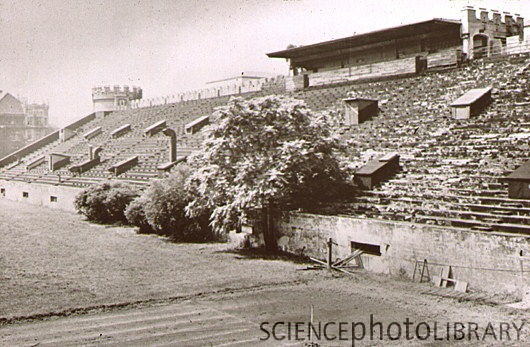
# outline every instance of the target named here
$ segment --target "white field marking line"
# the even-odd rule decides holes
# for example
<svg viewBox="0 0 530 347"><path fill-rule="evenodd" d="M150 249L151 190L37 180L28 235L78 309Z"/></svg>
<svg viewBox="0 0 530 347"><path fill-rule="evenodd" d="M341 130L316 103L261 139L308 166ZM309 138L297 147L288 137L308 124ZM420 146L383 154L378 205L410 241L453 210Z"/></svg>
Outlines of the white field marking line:
<svg viewBox="0 0 530 347"><path fill-rule="evenodd" d="M219 344L214 344L211 342L203 342L203 344L208 344L208 345L217 347L220 346L228 346L240 344L244 343L247 345L248 342L252 342L256 343L260 341L259 340L257 336L255 338L249 339L233 341L229 341ZM173 341L169 342L160 344L151 345L154 346L159 347L174 346L175 342ZM244 333L249 330L247 328L246 330L234 332L235 333ZM213 337L217 337L217 335L213 336L209 338ZM229 334L228 334L224 336L229 336ZM248 334L244 334L247 335L248 337ZM207 339L210 337L205 338Z"/></svg>
<svg viewBox="0 0 530 347"><path fill-rule="evenodd" d="M37 330L39 329L58 332L73 328L77 329L87 328L100 323L104 325L106 320L107 321L116 319L116 322L111 322L114 324L118 324L124 322L135 321L128 318L151 316L157 314L157 311L151 311L147 312L133 312L129 314L125 313L119 314L109 315L102 317L92 316L94 317L76 317L78 316L63 317L53 321L30 323L18 325L13 327L9 326L0 329L0 337L5 336L9 336L26 335L28 329ZM208 310L200 310L180 312L173 312L169 309L159 311L161 316L170 315L177 317L182 316L206 314ZM175 311L175 306L170 308Z"/></svg>
<svg viewBox="0 0 530 347"><path fill-rule="evenodd" d="M209 310L215 311L221 313L223 313L236 319L237 320L241 321L242 323L247 324L256 328L260 327L260 323L250 320L245 320L240 317L230 313L223 311L225 310L208 307ZM283 343L282 346L291 346L300 345L301 341L294 341L296 342L288 343L289 344ZM237 306L232 306L237 309L243 308L250 305L235 305ZM278 301L271 300L267 300L267 302L272 303ZM197 303L197 307L198 305L199 307L205 303ZM252 341L256 341L257 337L256 335L256 338L251 340Z"/></svg>
<svg viewBox="0 0 530 347"><path fill-rule="evenodd" d="M308 341L293 341L295 342L283 343L282 346L300 346L305 342L310 342ZM343 342L347 342L349 341L345 341ZM350 343L348 344L351 344L351 340Z"/></svg>
<svg viewBox="0 0 530 347"><path fill-rule="evenodd" d="M196 302L195 307L205 309L203 310L214 312L223 316L234 319L235 321L251 327L255 328L259 327L259 323L252 321L246 320L236 315L227 312L221 309L217 309L209 307L205 307L205 303ZM249 305L237 305L230 308L241 309ZM190 329L183 331L179 332L190 332L197 331L197 329ZM164 344L170 346L175 344L173 343L168 344ZM127 342L133 342L135 340L127 340ZM247 331L251 329L244 329L241 331ZM232 332L239 332L239 330L235 330ZM256 338L251 340L254 341L257 339L257 335ZM110 344L114 342L109 341ZM270 302L276 302L274 301L267 301ZM211 336L216 337L217 335ZM223 336L222 334L218 336ZM159 335L161 334L156 334ZM155 335L150 335L153 336Z"/></svg>
<svg viewBox="0 0 530 347"><path fill-rule="evenodd" d="M245 343L252 342L256 343L261 342L258 337L253 337L255 338L249 339L236 341L232 341L220 344L216 344L215 346L217 347L232 346L239 345Z"/></svg>
<svg viewBox="0 0 530 347"><path fill-rule="evenodd" d="M234 318L240 321L243 323L251 325L255 327L259 327L260 323L250 320L246 320L234 314L226 312L225 311L221 309L217 309L209 307L208 308L208 309L216 312L221 313ZM238 305L240 306L236 306L238 310L239 309L244 307L248 307L250 305ZM206 305L204 303L200 304L198 302L197 306L202 306ZM270 302L274 302L276 301L272 301Z"/></svg>
<svg viewBox="0 0 530 347"><path fill-rule="evenodd" d="M52 317L53 320L22 323L13 323L13 325L7 325L3 327L0 327L0 333L4 330L10 330L14 331L18 330L22 330L26 331L28 328L52 326L60 323L65 320L74 320L78 323L88 323L94 321L101 321L118 318L125 317L138 316L151 313L150 312L156 313L173 310L179 304L171 304L169 305L165 305L141 308L132 308L122 313L103 312L97 313L89 313L85 315L74 315L55 318ZM196 305L190 306L187 305L181 308L193 310L190 312L202 312L197 310ZM187 312L182 313L186 314Z"/></svg>
<svg viewBox="0 0 530 347"><path fill-rule="evenodd" d="M218 298L211 299L209 298L202 298L202 300L193 299L197 301L195 307L201 305L199 306L204 306L208 303L213 303L222 302L222 300L218 300ZM250 306L246 303L241 303L237 302L225 310L229 311L238 310ZM273 303L277 303L279 301L277 300L268 299L266 300L253 302L252 305L254 306L263 305L265 306ZM238 294L247 295L249 292L245 292L241 293L233 293ZM268 291L270 288L266 288L259 291ZM223 308L213 310L220 310L226 313ZM238 300L235 294L233 300ZM214 309L209 306L206 307L209 309Z"/></svg>
<svg viewBox="0 0 530 347"><path fill-rule="evenodd" d="M117 330L93 332L82 334L84 335L78 334L74 336L62 337L55 337L44 339L39 342L42 344L50 344L60 342L63 344L66 343L87 340L102 338L114 338L121 335L126 335L132 333L140 332L146 330L165 328L166 329L180 325L190 324L190 322L186 320L176 324L172 321L164 323L151 324L133 328ZM209 322L218 319L223 318L223 316L217 316L198 321L191 322L191 324L199 324L202 322ZM97 327L94 327L90 330L97 330ZM227 323L226 321L221 323Z"/></svg>
<svg viewBox="0 0 530 347"><path fill-rule="evenodd" d="M140 318L132 321L122 321L118 323L113 323L102 325L93 325L81 327L73 327L66 325L59 329L44 332L44 334L34 333L0 336L0 341L18 340L22 339L38 338L45 341L46 339L53 338L60 333L65 333L62 338L71 335L77 331L77 334L82 333L87 334L91 331L97 330L99 333L113 331L111 328L122 326L128 326L157 321L164 320L174 317L179 317L183 316L184 319L176 320L171 320L171 324L177 325L188 324L190 320L190 318L195 317L195 322L200 323L204 321L227 317L223 315L211 316L201 319L196 319L202 317L198 315L185 315L180 313L173 315L169 314L157 317L146 318L145 320ZM153 326L158 323L153 323L147 326ZM203 317L208 316L206 313Z"/></svg>
<svg viewBox="0 0 530 347"><path fill-rule="evenodd" d="M246 320L234 314L226 312L222 309L216 309L208 306L208 309L222 314L226 314L227 316L231 317L245 325L250 326L257 329L260 325L260 323L250 320ZM226 310L231 310L235 309L237 310L250 306L247 304L242 304L238 305L235 305ZM257 342L258 336L257 335L252 339L248 339L243 342ZM227 343L218 345L215 346L230 346L231 342ZM266 303L273 303L278 301L272 300L267 300ZM196 303L200 307L205 305L205 303ZM239 344L241 342L236 340L235 344ZM171 344L166 344L165 346L171 346ZM244 331L249 330L248 328Z"/></svg>
<svg viewBox="0 0 530 347"><path fill-rule="evenodd" d="M102 343L98 342L98 345L116 345L121 346L135 344L139 344L141 340L148 341L154 338L161 338L173 336L176 338L170 342L158 344L160 345L175 344L175 342L182 342L201 339L205 339L213 337L227 335L251 330L248 328L233 329L226 331L221 331L227 325L225 324L217 328L218 332L211 325L210 327L190 328L174 332L163 332L150 334L122 341L103 341ZM193 333L202 333L204 335L197 336L193 335ZM189 336L179 336L183 334L191 335ZM142 342L143 346L147 342ZM153 346L153 343L148 345ZM205 332L210 332L205 334Z"/></svg>
<svg viewBox="0 0 530 347"><path fill-rule="evenodd" d="M149 346L155 347L170 346L175 346L175 342L181 343L185 343L196 340L206 339L214 337L219 337L242 332L248 331L251 329L245 328L241 328L243 329L238 329L225 332L215 333L210 335L206 335L185 339L175 340L170 343L166 344L152 345Z"/></svg>

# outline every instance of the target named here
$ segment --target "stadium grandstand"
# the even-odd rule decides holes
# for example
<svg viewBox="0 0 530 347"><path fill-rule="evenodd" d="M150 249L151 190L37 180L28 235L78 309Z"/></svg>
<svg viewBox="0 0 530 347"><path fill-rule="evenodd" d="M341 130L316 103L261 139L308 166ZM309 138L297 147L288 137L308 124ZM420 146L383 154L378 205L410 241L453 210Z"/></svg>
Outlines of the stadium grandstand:
<svg viewBox="0 0 530 347"><path fill-rule="evenodd" d="M107 179L120 180L142 186L172 170L173 166L199 147L203 137L202 129L217 106L225 105L233 95L249 98L274 94L285 94L304 101L312 110L343 109L348 107L348 100L376 100L377 112L368 119L357 122L345 122L340 130L344 141L351 144L351 163L360 170L375 159L391 155L399 160L399 170L366 189L353 202L318 212L350 214L367 218L397 220L480 230L530 234L530 199L509 194L510 174L529 160L530 118L530 49L527 45L529 33L520 16L465 8L461 20L436 19L320 43L269 53L268 57L288 59L292 73L288 76L226 79L226 85L217 81L206 89L179 94L155 100L142 100L142 90L137 87L97 87L92 90L94 112L65 127L42 138L0 160L0 192L4 198L73 211L73 199L81 189ZM469 116L455 117L453 108L463 105L471 110ZM466 96L467 104L453 103L473 89L478 89L478 97ZM475 112L474 103L483 97L487 100Z"/></svg>

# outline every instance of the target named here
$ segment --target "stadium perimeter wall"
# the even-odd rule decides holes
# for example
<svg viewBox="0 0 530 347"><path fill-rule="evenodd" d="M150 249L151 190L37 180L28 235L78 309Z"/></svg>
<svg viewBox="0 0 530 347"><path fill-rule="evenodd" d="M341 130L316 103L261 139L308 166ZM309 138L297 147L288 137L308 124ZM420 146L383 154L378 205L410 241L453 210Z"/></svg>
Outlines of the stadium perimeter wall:
<svg viewBox="0 0 530 347"><path fill-rule="evenodd" d="M62 186L64 185L57 185L12 181L0 180L0 188L5 189L4 196L0 196L0 198L15 201L57 209L65 211L75 212L74 203L75 197L85 188ZM26 192L28 197L24 196ZM52 199L53 196L57 199Z"/></svg>
<svg viewBox="0 0 530 347"><path fill-rule="evenodd" d="M305 255L323 259L327 258L327 239L332 238L337 244L334 249L333 259L346 257L352 252L352 242L379 246L381 255L362 254L361 258L365 269L369 271L412 278L416 260L427 260L430 276L439 275L443 266L451 265L453 278L468 282L471 289L477 289L497 293L507 293L521 297L530 287L530 235L521 235L483 232L402 222L385 221L370 219L361 219L348 216L327 216L292 212L275 219L275 229L279 236L278 244L284 250L292 253Z"/></svg>

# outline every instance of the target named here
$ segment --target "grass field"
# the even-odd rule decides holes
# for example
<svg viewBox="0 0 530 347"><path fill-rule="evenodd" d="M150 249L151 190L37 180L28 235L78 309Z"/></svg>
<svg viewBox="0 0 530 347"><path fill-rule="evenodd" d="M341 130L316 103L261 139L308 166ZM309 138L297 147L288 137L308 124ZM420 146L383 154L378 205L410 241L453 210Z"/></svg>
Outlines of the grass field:
<svg viewBox="0 0 530 347"><path fill-rule="evenodd" d="M86 222L80 215L0 200L0 317L20 316L58 311L74 307L83 307L170 297L221 290L301 280L311 275L294 271L300 265L278 260L249 259L227 252L227 244L175 244L155 236L137 235L132 227L107 227Z"/></svg>
<svg viewBox="0 0 530 347"><path fill-rule="evenodd" d="M455 294L451 289L433 287L425 283L414 283L409 280L361 272L351 277L325 271L296 271L305 266L290 259L266 259L251 253L232 252L227 244L176 244L159 237L137 235L133 228L100 226L88 223L79 215L0 200L0 345L56 344L64 345L111 343L122 345L132 342L142 345L155 343L175 345L217 345L222 335L231 344L245 345L245 341L255 341L262 333L258 327L261 321L303 321L308 319L310 305L314 306L318 319L328 321L366 319L371 313L386 323L410 317L415 320L449 322L478 322L484 327L489 322L527 322L524 331L525 342L512 341L511 346L525 345L530 337L530 324L528 312L504 307L499 300L511 300L482 293ZM230 326L219 328L219 319L230 322ZM194 316L196 311L202 312L199 320ZM469 341L463 345L475 345L477 341Z"/></svg>

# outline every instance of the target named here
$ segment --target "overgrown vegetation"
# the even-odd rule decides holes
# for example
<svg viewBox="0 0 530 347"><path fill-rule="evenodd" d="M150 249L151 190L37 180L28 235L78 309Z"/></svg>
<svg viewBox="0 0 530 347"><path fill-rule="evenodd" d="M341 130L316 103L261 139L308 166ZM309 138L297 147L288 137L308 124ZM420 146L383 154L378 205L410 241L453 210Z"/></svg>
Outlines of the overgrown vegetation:
<svg viewBox="0 0 530 347"><path fill-rule="evenodd" d="M154 233L154 231L148 222L144 211L144 207L146 202L143 196L139 196L132 201L126 208L125 213L126 218L130 224L138 227L140 233Z"/></svg>
<svg viewBox="0 0 530 347"><path fill-rule="evenodd" d="M105 223L128 222L139 227L139 232L166 235L177 241L204 241L212 238L213 232L218 236L240 227L244 219L264 220L265 213L296 208L315 208L319 203L334 200L351 192L347 171L341 161L344 149L336 132L338 119L336 114L313 113L302 101L283 96L270 96L249 100L235 98L229 101L228 105L217 109L201 150L187 161L191 166L180 164L168 178L152 181L150 185L141 195L128 185L118 182L108 182L89 188L77 197L76 208L91 220Z"/></svg>
<svg viewBox="0 0 530 347"><path fill-rule="evenodd" d="M78 212L86 216L88 220L100 223L128 223L124 213L126 208L139 194L138 190L129 184L118 181L107 181L90 187L79 194L76 198L74 204Z"/></svg>
<svg viewBox="0 0 530 347"><path fill-rule="evenodd" d="M192 198L187 188L187 181L191 174L191 169L187 166L183 165L179 165L174 173L167 178L160 180L155 180L143 194L129 205L126 212L129 222L140 227L140 231L145 232L150 232L171 237L174 241L206 241L212 238L209 225L209 215L205 213L190 217L186 215L185 208L190 202Z"/></svg>
<svg viewBox="0 0 530 347"><path fill-rule="evenodd" d="M273 207L277 209L285 209L312 206L317 202L334 199L350 190L339 158L343 148L336 132L336 119L326 114L313 113L302 101L283 96L269 96L250 100L239 98L232 99L227 106L219 108L213 115L213 121L200 153L189 161L195 169L190 180L190 189L194 190L195 198L187 205L187 210L190 215L202 214L204 210L212 210L211 219L213 228L218 232L225 232L237 228L242 219L259 211Z"/></svg>

